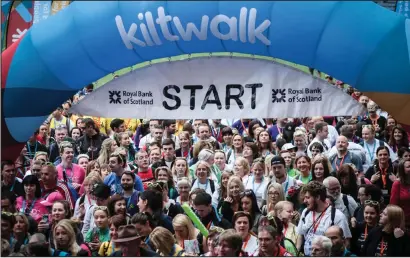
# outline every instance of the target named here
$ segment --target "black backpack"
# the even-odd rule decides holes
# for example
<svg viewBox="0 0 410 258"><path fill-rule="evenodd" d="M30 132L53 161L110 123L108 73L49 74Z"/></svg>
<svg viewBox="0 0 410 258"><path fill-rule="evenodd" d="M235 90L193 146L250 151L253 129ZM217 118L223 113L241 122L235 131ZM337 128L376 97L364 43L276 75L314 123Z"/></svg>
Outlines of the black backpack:
<svg viewBox="0 0 410 258"><path fill-rule="evenodd" d="M211 191L213 194L215 191L215 185L213 180L211 179L209 179ZM195 183L197 179L194 179L191 186L192 187Z"/></svg>

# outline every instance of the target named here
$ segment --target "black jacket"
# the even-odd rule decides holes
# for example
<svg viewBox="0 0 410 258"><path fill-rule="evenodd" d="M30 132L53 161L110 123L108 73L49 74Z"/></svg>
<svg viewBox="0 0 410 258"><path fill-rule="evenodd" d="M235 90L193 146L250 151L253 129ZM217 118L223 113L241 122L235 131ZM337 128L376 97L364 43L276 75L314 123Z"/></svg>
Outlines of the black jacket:
<svg viewBox="0 0 410 258"><path fill-rule="evenodd" d="M208 223L209 225L210 223L214 226L224 228L222 229L227 229L232 228L232 224L227 220L224 218L220 218L216 213L215 209L213 208L212 212L205 218L201 218L201 222L203 223L205 227L208 227Z"/></svg>
<svg viewBox="0 0 410 258"><path fill-rule="evenodd" d="M77 141L77 146L79 154L86 154L90 157L90 161L98 158L101 147L103 141L108 138L107 136L101 133L97 133L97 134L91 137L91 138L86 135L81 136Z"/></svg>
<svg viewBox="0 0 410 258"><path fill-rule="evenodd" d="M382 225L374 228L370 231L366 240L364 244L361 256L375 256L378 246L382 239L387 242L386 256L390 257L393 256L395 257L400 256L410 256L410 243L409 245L410 238L406 232L403 237L397 238L392 234L388 234L382 231Z"/></svg>
<svg viewBox="0 0 410 258"><path fill-rule="evenodd" d="M390 180L389 175L393 174L393 168L391 163L389 160L389 167L387 170L386 182L386 186L384 189L383 185L383 182L382 177L374 183L372 183L380 188L380 189L389 191L388 192L387 196L383 194L384 202L385 205L389 204L390 200L391 191L393 183L394 182ZM366 170L365 177L369 180L371 180L371 177L375 174L379 172L381 172L378 165L377 161L376 159L374 165L370 166L367 171Z"/></svg>

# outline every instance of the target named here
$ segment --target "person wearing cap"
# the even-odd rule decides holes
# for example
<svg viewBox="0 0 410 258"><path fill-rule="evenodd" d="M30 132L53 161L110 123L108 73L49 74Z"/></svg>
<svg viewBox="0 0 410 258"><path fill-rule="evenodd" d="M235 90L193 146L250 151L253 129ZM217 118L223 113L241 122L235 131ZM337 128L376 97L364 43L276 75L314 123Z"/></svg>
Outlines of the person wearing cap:
<svg viewBox="0 0 410 258"><path fill-rule="evenodd" d="M113 240L116 246L119 246L120 251L116 251L111 254L111 256L118 257L124 256L129 257L155 257L160 256L156 253L141 247L141 240L142 236L140 236L135 226L133 225L126 225L124 226L120 226L118 230L118 238Z"/></svg>
<svg viewBox="0 0 410 258"><path fill-rule="evenodd" d="M296 157L296 155L297 147L295 146L291 143L287 143L283 145L281 149L283 151L288 151L291 155L292 159L295 159Z"/></svg>
<svg viewBox="0 0 410 258"><path fill-rule="evenodd" d="M270 184L275 182L281 184L283 188L284 192L284 196L286 197L290 188L303 183L287 175L286 168L286 164L284 159L280 156L274 156L271 160L271 171L273 172L274 176L271 181ZM267 199L268 189L269 189L269 185L268 185L265 192L265 200Z"/></svg>
<svg viewBox="0 0 410 258"><path fill-rule="evenodd" d="M98 183L93 186L91 193L95 199L96 200L95 204L92 205L86 210L84 218L84 223L81 231L84 237L85 237L88 231L94 229L92 228L96 227L94 220L94 215L93 217L95 207L100 206L107 206L111 193L110 191L110 187L102 183Z"/></svg>

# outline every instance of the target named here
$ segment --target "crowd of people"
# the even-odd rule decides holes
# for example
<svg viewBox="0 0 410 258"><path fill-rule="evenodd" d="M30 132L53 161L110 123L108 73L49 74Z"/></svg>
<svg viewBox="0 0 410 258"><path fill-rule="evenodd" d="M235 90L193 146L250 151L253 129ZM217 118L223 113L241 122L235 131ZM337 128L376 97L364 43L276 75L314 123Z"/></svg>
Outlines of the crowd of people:
<svg viewBox="0 0 410 258"><path fill-rule="evenodd" d="M1 226L2 256L272 256L409 256L410 212L410 154L408 134L395 120L357 90L348 92L368 109L368 114L358 117L322 117L223 120L219 119L170 120L81 117L67 113L72 103L68 101L55 110L48 120L32 135L16 160L2 161ZM90 86L75 98L80 99L91 91Z"/></svg>

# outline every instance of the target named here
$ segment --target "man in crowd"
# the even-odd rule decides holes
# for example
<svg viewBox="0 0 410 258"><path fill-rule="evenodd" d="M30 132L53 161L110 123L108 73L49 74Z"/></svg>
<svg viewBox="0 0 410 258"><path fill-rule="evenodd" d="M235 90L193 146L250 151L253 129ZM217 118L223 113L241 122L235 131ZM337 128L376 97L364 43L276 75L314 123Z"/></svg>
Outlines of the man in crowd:
<svg viewBox="0 0 410 258"><path fill-rule="evenodd" d="M170 139L174 141L175 145L175 149L179 149L180 147L179 138L175 136L176 126L176 120L164 120L163 123L164 133L163 131L163 136L162 140L166 139Z"/></svg>
<svg viewBox="0 0 410 258"><path fill-rule="evenodd" d="M173 139L164 139L162 143L162 148L161 152L163 153L163 158L159 161L153 164L152 165L153 172L155 169L162 166L166 166L171 169L174 163L175 159L175 143L171 140Z"/></svg>
<svg viewBox="0 0 410 258"><path fill-rule="evenodd" d="M315 124L315 127L316 137L312 140L307 149L307 153L310 158L312 158L312 154L310 150L310 146L315 142L317 142L321 143L324 149L324 154L327 154L331 147L331 145L328 139L328 124L325 122L319 122Z"/></svg>
<svg viewBox="0 0 410 258"><path fill-rule="evenodd" d="M160 121L155 119L151 119L150 121L149 119L149 131L150 133L141 138L139 144L139 149L145 148L147 144L151 143L153 138L154 138L154 131L155 127L160 125ZM162 139L162 134L161 137Z"/></svg>
<svg viewBox="0 0 410 258"><path fill-rule="evenodd" d="M331 163L333 171L336 173L340 169L343 164L351 164L355 165L360 174L361 173L363 172L363 163L360 156L359 156L355 153L348 150L348 145L350 144L345 136L342 135L337 138L336 146L337 152L329 157L329 162Z"/></svg>
<svg viewBox="0 0 410 258"><path fill-rule="evenodd" d="M137 165L136 174L141 178L145 191L147 188L149 183L153 183L155 180L155 178L151 167L149 167L149 156L146 150L141 149L136 155L136 161Z"/></svg>
<svg viewBox="0 0 410 258"><path fill-rule="evenodd" d="M325 236L315 236L312 241L312 245L311 256L314 257L329 257L331 256L332 244L331 240L327 237Z"/></svg>
<svg viewBox="0 0 410 258"><path fill-rule="evenodd" d="M331 226L326 230L325 235L328 238L332 241L331 254L332 257L353 257L356 255L354 255L346 248L345 243L343 231L339 226Z"/></svg>
<svg viewBox="0 0 410 258"><path fill-rule="evenodd" d="M6 160L1 163L2 177L2 190L7 190L14 193L16 197L25 195L24 194L24 190L21 181L16 178L16 171L14 162L13 162L9 160Z"/></svg>
<svg viewBox="0 0 410 258"><path fill-rule="evenodd" d="M211 226L220 227L224 229L228 229L232 227L230 222L223 218L220 218L219 216L212 205L212 199L211 195L210 195L204 191L200 192L195 196L194 203L195 208L196 212L200 219L203 224L209 229Z"/></svg>

